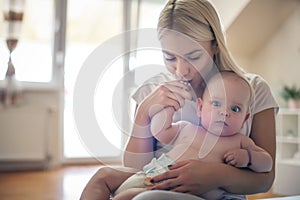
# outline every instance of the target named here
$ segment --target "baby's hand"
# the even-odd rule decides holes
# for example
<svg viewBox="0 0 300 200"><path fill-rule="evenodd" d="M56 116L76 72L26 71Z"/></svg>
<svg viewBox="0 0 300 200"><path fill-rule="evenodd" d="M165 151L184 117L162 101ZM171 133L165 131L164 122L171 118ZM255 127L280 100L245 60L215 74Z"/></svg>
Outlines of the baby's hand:
<svg viewBox="0 0 300 200"><path fill-rule="evenodd" d="M248 163L249 163L249 159L248 155L247 150L243 149L237 149L235 150L231 150L226 153L225 152L224 159L223 157L225 163L233 166L241 168L243 167L247 167Z"/></svg>

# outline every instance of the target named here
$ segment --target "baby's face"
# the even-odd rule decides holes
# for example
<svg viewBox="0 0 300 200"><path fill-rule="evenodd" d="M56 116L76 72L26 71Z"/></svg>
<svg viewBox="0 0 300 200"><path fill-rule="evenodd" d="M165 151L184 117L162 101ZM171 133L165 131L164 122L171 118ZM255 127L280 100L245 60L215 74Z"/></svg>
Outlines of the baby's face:
<svg viewBox="0 0 300 200"><path fill-rule="evenodd" d="M208 83L206 91L204 92L200 114L201 120L202 125L210 132L217 135L225 136L229 136L239 132L248 117L248 111L250 96L250 89L247 83L236 75L232 73L226 73L221 75L222 77L218 75L213 77Z"/></svg>

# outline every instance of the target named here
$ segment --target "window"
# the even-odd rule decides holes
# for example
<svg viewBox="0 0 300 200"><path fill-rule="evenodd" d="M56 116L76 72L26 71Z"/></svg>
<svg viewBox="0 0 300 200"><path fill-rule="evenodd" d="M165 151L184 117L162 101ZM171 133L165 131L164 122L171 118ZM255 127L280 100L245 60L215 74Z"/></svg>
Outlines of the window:
<svg viewBox="0 0 300 200"><path fill-rule="evenodd" d="M124 11L128 5L132 6L127 11L131 19L131 25L132 29L141 28L155 28L159 12L164 2L160 0L134 0L130 1L118 0L90 0L86 1L76 0L25 0L24 16L22 24L20 40L15 50L12 54L12 61L16 70L16 79L20 81L33 83L32 88L39 83L47 84L59 82L63 77L56 77L63 74L57 72L59 67L64 67L64 130L63 154L65 158L84 158L96 156L105 157L121 156L117 152L109 151L99 142L99 148L104 151L99 152L95 155L87 149L85 143L77 132L73 116L73 98L74 86L80 70L87 57L100 45L112 37L122 33L124 29ZM95 113L99 126L103 129L108 140L116 146L121 147L123 141L120 131L111 117L111 108L105 105L111 105L113 93L122 78L124 72L122 55L111 63L105 75L98 83L94 101ZM130 55L130 67L126 70L133 70L140 65L146 64L161 63L161 57L157 51L146 50ZM6 47L4 34L2 34L0 49L0 66L5 66L0 68L0 83L5 77L9 53ZM64 11L61 5L67 5L67 17L61 16ZM0 22L1 31L4 32L5 27L3 19L1 17ZM58 66L60 60L65 66ZM2 8L3 1L0 1L0 8ZM66 35L63 34L66 29ZM152 17L157 14L156 18Z"/></svg>
<svg viewBox="0 0 300 200"><path fill-rule="evenodd" d="M39 82L48 83L52 81L53 72L52 59L53 36L54 30L52 25L54 25L54 0L25 0L23 20L21 27L21 36L16 48L12 53L12 61L16 71L16 79L20 81L29 82ZM0 62L0 81L4 80L9 56L9 52L6 46L6 36L9 28L2 17L0 20L0 24L2 35L0 49L0 53L1 57ZM0 1L0 8L3 8L5 1Z"/></svg>
<svg viewBox="0 0 300 200"><path fill-rule="evenodd" d="M106 41L123 32L123 6L126 6L122 0L92 0L88 1L70 0L68 2L66 57L65 62L65 95L64 138L64 156L67 158L84 158L94 156L107 157L115 156L119 153L112 150L107 150L99 140L99 148L103 151L89 152L91 150L78 134L74 126L72 111L72 105L74 86L79 71L85 60L93 50ZM123 58L121 57L113 61L102 78L99 80L95 94L95 114L100 128L102 129L105 136L114 146L120 148L124 142L119 129L118 125L112 115L112 99L117 86L123 77ZM159 13L164 3L163 1L158 1L142 0L144 1L132 1L130 17L133 28L155 28L157 21ZM130 54L130 65L129 70L133 70L139 66L150 64L163 64L161 52L156 50L143 50ZM130 119L125 118L123 123L130 123ZM134 82L140 84L139 80ZM140 7L136 3L140 2ZM136 12L139 7L140 11ZM137 13L141 14L138 17Z"/></svg>
<svg viewBox="0 0 300 200"><path fill-rule="evenodd" d="M164 2L146 0L138 1L127 2L119 0L92 0L83 2L79 0L69 0L68 4L67 29L67 39L65 66L65 102L64 155L68 158L88 157L95 156L95 152L90 152L90 147L84 148L86 142L80 140L74 126L72 115L72 102L74 86L79 71L83 63L90 53L99 45L113 37L121 33L124 27L123 16L123 11L124 7L132 6L127 10L131 19L130 25L133 29L138 28L155 28L159 14ZM105 137L116 147L121 148L123 140L120 130L112 115L112 99L117 86L122 79L126 71L123 67L123 59L121 55L119 59L114 60L98 83L95 95L95 114L97 118L98 124L104 133ZM130 65L129 70L133 70L139 66L149 64L162 64L162 56L160 51L154 50L143 50L130 54ZM100 152L97 151L100 157L121 156L112 150L107 150L99 140L99 149L104 149ZM123 123L127 124L131 121L125 117Z"/></svg>
<svg viewBox="0 0 300 200"><path fill-rule="evenodd" d="M123 1L119 0L91 0L87 1L75 0L68 0L67 23L66 49L65 66L65 101L64 124L64 156L67 158L84 158L93 156L102 157L111 157L120 156L118 153L108 149L99 140L99 152L92 152L88 145L82 138L76 129L73 118L73 95L75 82L79 72L84 62L93 51L100 45L114 36L121 33L123 28ZM121 143L121 134L111 118L111 98L114 86L122 76L123 70L122 58L117 62L113 63L103 78L98 84L98 91L101 90L101 94L96 91L95 102L95 112L97 119L99 125L110 142L111 142L120 149ZM112 134L105 134L110 131ZM120 46L121 44L115 44Z"/></svg>

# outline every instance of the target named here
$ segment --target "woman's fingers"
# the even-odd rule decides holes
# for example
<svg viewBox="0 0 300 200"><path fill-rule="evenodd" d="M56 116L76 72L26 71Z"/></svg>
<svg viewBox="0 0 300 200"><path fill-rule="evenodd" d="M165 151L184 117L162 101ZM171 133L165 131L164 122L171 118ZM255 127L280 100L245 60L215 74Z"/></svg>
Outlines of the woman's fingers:
<svg viewBox="0 0 300 200"><path fill-rule="evenodd" d="M175 171L168 171L160 175L154 177L150 180L155 184L152 189L159 190L172 190L174 188L179 186L179 184L176 178L178 177L178 173Z"/></svg>
<svg viewBox="0 0 300 200"><path fill-rule="evenodd" d="M180 96L184 99L192 100L192 95L191 93L192 89L190 85L188 83L180 81L170 81L172 82L167 82L163 84L162 85L169 89L172 93L175 93Z"/></svg>
<svg viewBox="0 0 300 200"><path fill-rule="evenodd" d="M177 102L178 102L179 106L179 107L183 107L185 103L185 99L180 95L179 95L176 93L172 93L174 92L170 93L169 93L168 97L173 100Z"/></svg>
<svg viewBox="0 0 300 200"><path fill-rule="evenodd" d="M170 82L166 82L162 84L146 98L143 105L148 109L149 116L150 118L158 112L167 107L173 107L175 111L177 111L182 107L183 107L185 103L185 99L187 99L192 100L191 87L188 83L186 83L178 81L172 81Z"/></svg>
<svg viewBox="0 0 300 200"><path fill-rule="evenodd" d="M168 171L156 176L151 179L151 182L155 183L159 183L163 181L165 181L163 182L170 180L168 179L173 179L177 177L178 175L176 171L174 170L170 171Z"/></svg>
<svg viewBox="0 0 300 200"><path fill-rule="evenodd" d="M180 161L180 162L173 164L175 165L169 166L170 171L171 170L172 170L180 168L186 165L192 161L190 160L183 160L185 161Z"/></svg>
<svg viewBox="0 0 300 200"><path fill-rule="evenodd" d="M163 173L163 174L153 177L152 180L155 184L152 189L157 190L169 190L179 192L189 192L189 189L183 184L182 183L182 178L180 178L180 173L183 171L175 170L174 169L169 171ZM187 163L178 163L180 164L176 166L176 164L171 167L177 167L185 165Z"/></svg>
<svg viewBox="0 0 300 200"><path fill-rule="evenodd" d="M155 186L154 185L152 189L155 190L172 190L177 187L179 186L176 180L177 179L171 179L164 181L160 183L156 183Z"/></svg>
<svg viewBox="0 0 300 200"><path fill-rule="evenodd" d="M159 175L155 176L150 180L154 182L152 183L158 183L164 181L166 181L170 179L174 179L178 177L180 173L181 168L188 164L192 162L192 160L185 160L174 164L174 165L169 166L169 168L170 170L163 173Z"/></svg>
<svg viewBox="0 0 300 200"><path fill-rule="evenodd" d="M171 102L173 101L169 102L173 104L171 105L176 107L173 108L176 110L180 109L173 103L177 102L179 105L179 107L183 107L185 103L185 99L192 100L192 95L189 88L190 88L190 86L186 84L182 83L178 81L171 81L173 82L168 82L161 85L158 90L161 90L170 100L174 100L176 102Z"/></svg>

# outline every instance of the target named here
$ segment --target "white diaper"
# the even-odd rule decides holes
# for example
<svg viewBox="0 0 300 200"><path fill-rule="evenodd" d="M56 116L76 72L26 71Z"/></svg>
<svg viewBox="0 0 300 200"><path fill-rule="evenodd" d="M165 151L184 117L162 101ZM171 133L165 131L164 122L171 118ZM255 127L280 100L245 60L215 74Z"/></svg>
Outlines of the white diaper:
<svg viewBox="0 0 300 200"><path fill-rule="evenodd" d="M137 173L131 176L122 183L114 193L113 197L121 192L131 188L143 188L145 187L144 180L146 179L146 175L142 170L141 172L137 172Z"/></svg>
<svg viewBox="0 0 300 200"><path fill-rule="evenodd" d="M167 171L168 171L168 166L175 164L175 162L166 155L164 154L162 154L158 159L154 158L152 159L150 163L144 166L143 169L144 173L148 175L149 176L153 177L157 175L161 174Z"/></svg>
<svg viewBox="0 0 300 200"><path fill-rule="evenodd" d="M151 161L151 162L143 167L143 171L137 173L131 176L121 184L117 190L115 191L114 195L116 195L121 192L130 188L143 188L149 184L145 184L145 180L150 177L150 178L168 171L168 166L174 164L175 162L169 158L169 157L164 154L162 154L158 159L154 158Z"/></svg>

